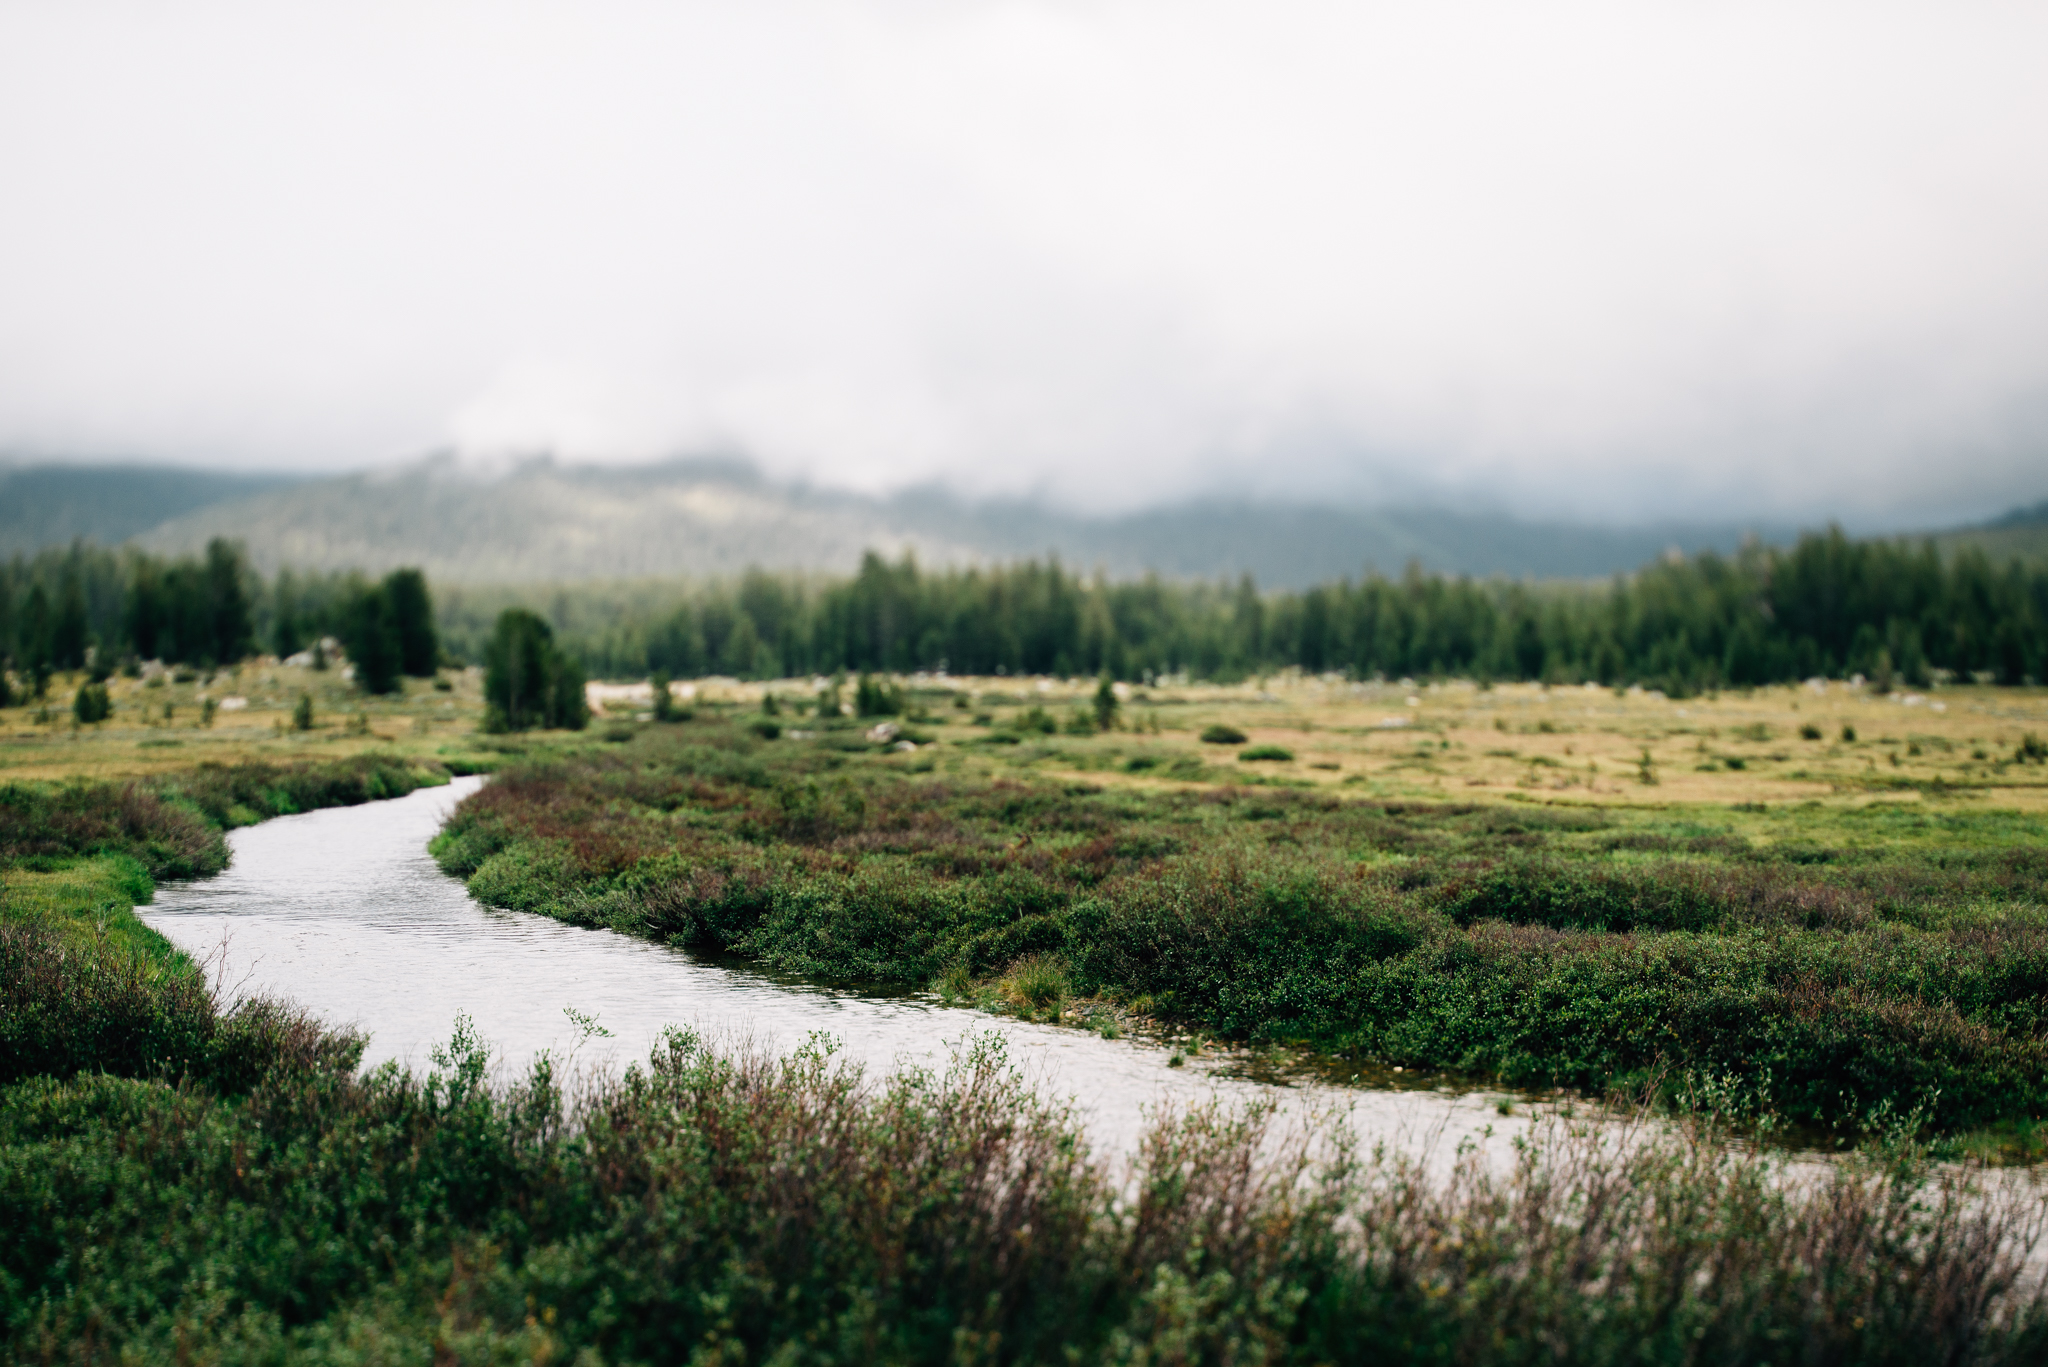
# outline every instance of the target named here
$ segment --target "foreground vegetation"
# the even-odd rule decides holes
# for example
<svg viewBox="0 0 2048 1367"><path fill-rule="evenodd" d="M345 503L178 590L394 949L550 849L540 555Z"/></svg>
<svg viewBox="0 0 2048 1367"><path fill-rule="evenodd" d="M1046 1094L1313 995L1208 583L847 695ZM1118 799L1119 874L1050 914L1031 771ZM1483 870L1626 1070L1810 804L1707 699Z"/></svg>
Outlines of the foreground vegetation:
<svg viewBox="0 0 2048 1367"><path fill-rule="evenodd" d="M1550 1125L1500 1170L1470 1154L1450 1171L1208 1110L1161 1117L1127 1172L1092 1155L1068 1115L1033 1098L991 1045L970 1046L947 1071L869 1080L817 1045L782 1060L722 1053L673 1033L644 1065L575 1090L546 1058L514 1086L492 1087L483 1044L460 1030L427 1075L353 1071L361 1044L272 1001L222 1008L194 969L126 910L158 873L207 866L214 847L180 796L129 790L0 800L10 823L0 949L0 1353L13 1362L1161 1362L2018 1363L2048 1348L2048 1307L2024 1267L2039 1215L2016 1191L1959 1168L1930 1168L1907 1147L1802 1176L1726 1146L1709 1126L1663 1135ZM290 782L297 797L351 796L418 771L361 762L324 775L243 774L233 806Z"/></svg>
<svg viewBox="0 0 2048 1367"><path fill-rule="evenodd" d="M10 1361L387 1362L899 1362L2020 1363L2048 1350L2048 1307L2027 1267L2039 1206L1971 1166L1933 1165L1904 1138L1920 1116L1877 1117L1873 1148L1822 1170L1796 1170L1727 1142L1711 1113L1675 1130L1549 1123L1504 1166L1344 1149L1340 1131L1281 1136L1256 1115L1164 1115L1126 1169L1030 1092L986 1043L940 1073L864 1078L818 1045L783 1060L724 1053L679 1033L625 1077L574 1080L551 1063L494 1087L482 1041L459 1032L427 1075L355 1071L361 1043L276 1002L221 1003L197 969L132 915L157 880L220 868L225 826L409 790L449 765L513 765L465 809L440 848L482 895L645 933L679 934L826 972L978 985L1048 1013L1098 979L1134 1008L1293 1038L1332 1022L1331 1046L1432 1049L1419 1025L1371 1046L1345 1041L1346 977L1423 961L1474 982L1623 983L1630 1020L1653 1023L1644 964L1889 966L1890 978L1816 984L1851 1009L1836 1046L1875 1060L1857 1084L1890 1085L1887 1021L1921 1030L1903 986L1915 970L1979 984L1977 1035L1931 1026L1935 1068L1963 1068L1988 1037L2024 1070L2029 1025L1988 963L2026 970L2029 817L1985 815L1914 832L1894 807L1771 813L1340 801L1343 774L1222 753L1194 737L1212 726L1270 738L1277 703L1190 703L1164 727L1125 701L1114 731L1044 733L1093 712L1034 702L899 718L917 751L860 722L694 700L686 721L602 723L595 733L456 739L444 703L473 728L485 707L476 679L375 704L376 718L304 733L279 730L289 672L254 666L240 676L253 705L205 728L121 725L12 739L16 779L0 790L0 1262L0 1356ZM1793 1057L1811 998L1771 1016L1777 977L1723 1000L1731 1039L1754 1010ZM1586 1003L1552 997L1553 1019L1583 1060L1603 1060ZM1701 1077L1712 1107L1760 1103L1737 1079ZM863 696L917 715L930 700L874 680ZM1507 1031L1535 1067L1559 1056L1525 1023ZM174 734L220 762L172 768ZM1602 925L1558 933L1544 919L1598 912ZM48 778L67 753L100 780Z"/></svg>

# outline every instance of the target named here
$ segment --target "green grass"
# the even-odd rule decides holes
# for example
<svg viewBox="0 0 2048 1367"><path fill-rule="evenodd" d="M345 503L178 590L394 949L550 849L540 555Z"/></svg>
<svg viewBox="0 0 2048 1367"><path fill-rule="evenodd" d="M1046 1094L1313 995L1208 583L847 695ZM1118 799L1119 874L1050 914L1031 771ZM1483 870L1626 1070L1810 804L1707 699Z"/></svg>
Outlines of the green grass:
<svg viewBox="0 0 2048 1367"><path fill-rule="evenodd" d="M196 966L134 915L133 906L151 900L156 878L212 873L227 864L223 828L271 814L371 800L447 779L440 771L371 755L321 764L211 766L129 783L15 784L0 788L0 1084L85 1070L135 1077L194 1080L231 1092L252 1088L275 1056L356 1058L353 1041L321 1032L286 1005L257 1001L227 1012L218 1008Z"/></svg>
<svg viewBox="0 0 2048 1367"><path fill-rule="evenodd" d="M354 1070L361 1043L277 1002L223 1009L190 964L132 916L152 890L149 861L185 847L193 812L233 812L277 774L167 781L182 799L126 808L13 794L0 953L0 1361L114 1362L1324 1363L2022 1363L2048 1350L2048 1306L2023 1272L2029 1203L1965 1166L1930 1167L1894 1126L1886 1147L1803 1184L1705 1122L1639 1144L1561 1122L1536 1129L1504 1172L1468 1155L1447 1174L1404 1154L1271 1131L1262 1115L1198 1109L1159 1116L1127 1170L1092 1156L1071 1112L1033 1096L994 1042L969 1042L948 1068L869 1079L818 1040L786 1059L721 1051L672 1032L644 1063L572 1095L547 1058L509 1085L489 1085L486 1045L462 1024L425 1073ZM609 803L619 828L575 821L495 848L506 889L582 877L604 848L623 855L653 820L830 865L899 819L909 798L959 823L965 801L1019 840L1024 867L983 868L974 883L1016 926L1073 905L1060 864L1105 860L1093 886L1175 854L1160 829L1101 844L1085 818L1095 794L1003 784L952 796L765 758L754 741L708 733L606 763L584 757L510 774L503 792ZM1079 970L1065 954L1038 949L1008 960L1004 987L1032 1007L1056 1008ZM1287 830L1288 802L1267 809L1192 811L1214 825ZM347 797L370 780L359 770L300 776L288 793ZM472 814L442 846L487 843ZM666 875L638 860L650 897ZM129 827L83 819L126 809Z"/></svg>
<svg viewBox="0 0 2048 1367"><path fill-rule="evenodd" d="M1937 1133L2035 1123L2048 1113L2048 831L2039 817L1951 808L1637 808L1349 801L1313 791L1248 787L1158 792L1011 776L911 772L889 760L757 739L712 720L508 769L458 810L432 849L485 902L763 961L824 979L1000 988L1021 962L1059 960L1069 992L1244 1041L1294 1043L1398 1065L1598 1092L1657 1079L1734 1076L1785 1119L1851 1133L1871 1114L1915 1115Z"/></svg>

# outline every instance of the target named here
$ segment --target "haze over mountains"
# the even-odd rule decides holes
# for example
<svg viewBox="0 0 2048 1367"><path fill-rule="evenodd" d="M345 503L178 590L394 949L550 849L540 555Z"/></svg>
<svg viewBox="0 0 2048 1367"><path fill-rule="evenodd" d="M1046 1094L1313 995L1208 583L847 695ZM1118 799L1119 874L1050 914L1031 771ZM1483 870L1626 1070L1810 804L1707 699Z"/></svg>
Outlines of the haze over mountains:
<svg viewBox="0 0 2048 1367"><path fill-rule="evenodd" d="M777 484L741 462L703 459L635 467L567 466L536 459L489 476L436 457L387 471L310 479L143 467L41 466L0 472L0 555L27 552L79 538L173 554L194 552L216 535L242 541L259 567L370 571L417 564L439 582L495 583L735 574L750 567L844 573L869 549L893 556L909 549L926 565L983 563L1054 554L1070 565L1123 578L1154 571L1171 578L1212 578L1249 572L1265 587L1297 587L1376 569L1395 574L1412 560L1431 570L1478 575L1584 579L1632 569L1668 550L1735 549L1747 535L1787 541L1796 529L1765 524L1665 523L1622 527L1520 520L1506 515L1436 509L1365 509L1301 504L1198 502L1096 518L1025 501L971 503L933 487L885 498ZM2018 511L1967 535L2000 554L2025 554L2039 542L2048 511Z"/></svg>
<svg viewBox="0 0 2048 1367"><path fill-rule="evenodd" d="M434 457L396 470L318 479L239 477L141 467L43 467L0 474L0 554L28 551L80 537L174 554L195 551L216 535L241 540L259 568L383 570L401 564L421 566L438 581L474 583L732 574L750 567L846 572L870 548L893 556L907 549L932 566L1049 555L1121 578L1154 571L1176 579L1250 573L1269 587L1298 586L1376 569L1393 574L1413 559L1429 569L1487 575L1585 578L1632 568L1670 548L1735 547L1748 533L1785 537L1790 528L1668 524L1618 528L1528 521L1481 513L1199 502L1108 517L1088 517L1025 501L970 503L937 488L880 498L773 483L743 463L703 459L637 467L565 466L537 459L490 477Z"/></svg>

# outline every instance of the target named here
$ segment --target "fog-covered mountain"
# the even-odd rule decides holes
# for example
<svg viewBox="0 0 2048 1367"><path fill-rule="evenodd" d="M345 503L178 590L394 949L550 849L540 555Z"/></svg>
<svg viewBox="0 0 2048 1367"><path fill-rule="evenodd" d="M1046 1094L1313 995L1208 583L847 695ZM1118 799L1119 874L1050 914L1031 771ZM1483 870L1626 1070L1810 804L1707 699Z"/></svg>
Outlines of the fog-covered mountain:
<svg viewBox="0 0 2048 1367"><path fill-rule="evenodd" d="M2016 508L2002 516L1978 525L1945 531L1934 538L1945 553L1968 546L1983 550L1996 565L2015 559L2036 563L2048 561L2048 500L2029 507Z"/></svg>
<svg viewBox="0 0 2048 1367"><path fill-rule="evenodd" d="M1515 577L1598 577L1634 568L1669 550L1735 549L1747 535L1787 541L1789 526L1671 523L1625 527L1527 521L1490 513L1206 501L1096 518L1023 501L972 503L932 488L879 498L778 484L741 463L698 460L630 468L565 466L539 459L490 476L434 457L387 472L309 479L144 468L48 467L0 472L0 554L86 537L109 544L127 538L154 552L190 553L215 535L241 540L260 568L380 569L418 564L440 582L496 583L733 574L750 567L844 572L870 548L893 557L908 549L929 565L1003 561L1044 554L1121 578L1153 571L1176 578L1254 575L1263 586L1300 586L1375 569L1395 574L1413 560L1429 570ZM2041 509L2019 511L1994 526L1949 532L1943 540L2023 553L2043 537Z"/></svg>
<svg viewBox="0 0 2048 1367"><path fill-rule="evenodd" d="M415 563L443 581L496 582L736 573L750 566L845 572L870 548L892 556L908 549L933 566L1055 554L1068 564L1124 577L1151 571L1179 578L1251 573L1266 586L1302 585L1377 568L1395 574L1412 559L1431 569L1486 575L1596 577L1636 566L1668 549L1734 548L1751 529L1729 525L1664 525L1623 528L1526 522L1503 516L1428 510L1388 510L1203 502L1110 517L1084 517L1028 502L969 503L937 490L919 490L884 499L777 484L739 463L699 461L633 468L566 467L539 460L488 478L435 458L395 471L312 481L189 512L149 531L138 542L157 551L188 552L216 534L242 539L258 565L371 569ZM1788 534L1785 528L1757 528L1765 536Z"/></svg>
<svg viewBox="0 0 2048 1367"><path fill-rule="evenodd" d="M278 474L242 474L158 466L98 466L39 465L14 468L0 463L0 557L30 552L80 539L112 546L160 525L168 519L292 484L297 477Z"/></svg>

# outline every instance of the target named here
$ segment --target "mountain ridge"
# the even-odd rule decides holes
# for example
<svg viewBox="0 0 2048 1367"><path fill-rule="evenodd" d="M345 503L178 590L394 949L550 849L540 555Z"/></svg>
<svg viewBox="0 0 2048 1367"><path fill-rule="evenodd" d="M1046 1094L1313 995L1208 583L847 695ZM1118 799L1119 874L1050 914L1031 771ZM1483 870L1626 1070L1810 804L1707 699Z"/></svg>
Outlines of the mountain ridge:
<svg viewBox="0 0 2048 1367"><path fill-rule="evenodd" d="M393 471L312 482L175 518L137 539L142 546L168 553L190 552L212 535L238 535L262 567L381 569L417 563L436 579L470 583L726 575L752 568L846 572L870 549L891 557L907 552L936 567L1050 556L1121 579L1153 572L1172 578L1254 577L1262 584L1287 588L1376 570L1393 574L1412 561L1432 571L1582 579L1628 570L1672 548L1733 550L1748 535L1787 539L1793 528L1671 522L1625 529L1428 509L1360 509L1205 500L1111 516L1076 515L1020 499L973 503L929 486L882 498L772 482L742 463L703 459L636 467L569 467L538 459L485 478L438 457Z"/></svg>
<svg viewBox="0 0 2048 1367"><path fill-rule="evenodd" d="M242 475L151 467L0 467L0 497L19 490L0 519L0 555L68 542L74 534L168 554L190 554L215 535L240 540L259 567L380 572L400 564L421 566L438 582L480 584L730 576L754 568L845 573L869 550L943 567L1057 555L1064 563L1122 579L1153 573L1177 580L1252 577L1268 587L1295 587L1369 572L1398 573L1411 562L1433 572L1583 580L1631 570L1669 551L1734 550L1749 536L1780 544L1797 535L1792 524L1663 522L1620 527L1433 508L1370 508L1206 499L1112 515L1076 514L1020 498L972 502L934 485L878 497L773 481L745 461L702 457L634 467L570 466L539 457L495 472L477 471L443 454L376 471L332 476ZM2043 508L2026 508L1972 527L1930 533L1947 549L1973 545L2031 557L2044 539Z"/></svg>

